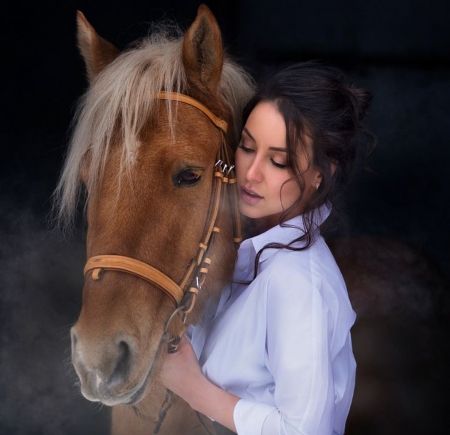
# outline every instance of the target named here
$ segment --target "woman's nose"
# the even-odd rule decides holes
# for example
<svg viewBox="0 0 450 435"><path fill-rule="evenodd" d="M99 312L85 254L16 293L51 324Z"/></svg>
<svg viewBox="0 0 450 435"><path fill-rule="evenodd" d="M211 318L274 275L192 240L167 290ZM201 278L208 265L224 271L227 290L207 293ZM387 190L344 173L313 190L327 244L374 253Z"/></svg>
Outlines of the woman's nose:
<svg viewBox="0 0 450 435"><path fill-rule="evenodd" d="M254 157L250 163L247 169L246 173L246 177L248 181L252 181L259 182L262 180L263 176L262 168L260 159L256 156Z"/></svg>

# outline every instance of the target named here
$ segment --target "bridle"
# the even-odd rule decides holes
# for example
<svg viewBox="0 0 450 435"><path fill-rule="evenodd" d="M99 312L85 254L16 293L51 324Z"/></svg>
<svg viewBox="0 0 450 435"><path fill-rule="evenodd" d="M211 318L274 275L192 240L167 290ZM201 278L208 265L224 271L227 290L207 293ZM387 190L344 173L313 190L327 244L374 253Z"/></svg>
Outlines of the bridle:
<svg viewBox="0 0 450 435"><path fill-rule="evenodd" d="M186 318L193 308L199 291L205 279L212 261L208 254L214 239L214 235L220 232L218 224L220 207L224 201L224 186L229 186L233 189L227 193L233 215L234 241L237 247L242 240L241 227L237 199L236 179L234 173L234 168L231 164L225 140L228 125L224 120L218 117L204 105L197 100L184 94L171 92L160 92L154 98L160 100L176 101L193 106L206 115L222 132L222 140L214 170L213 188L205 226L196 255L191 262L185 274L179 283L174 282L171 278L149 264L129 257L117 255L98 255L89 258L84 269L85 278L90 272L93 280L100 280L105 272L111 270L129 273L155 285L173 300L176 308L166 323L162 338L169 343L169 352L175 352L186 328ZM179 317L182 323L182 330L175 336L170 336L169 327L175 317Z"/></svg>

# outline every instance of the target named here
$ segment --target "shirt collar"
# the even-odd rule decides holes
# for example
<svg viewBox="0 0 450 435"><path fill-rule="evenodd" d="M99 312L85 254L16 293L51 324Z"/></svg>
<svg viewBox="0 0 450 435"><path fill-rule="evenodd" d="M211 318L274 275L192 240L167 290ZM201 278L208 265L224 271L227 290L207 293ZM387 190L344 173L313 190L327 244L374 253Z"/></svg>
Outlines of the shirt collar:
<svg viewBox="0 0 450 435"><path fill-rule="evenodd" d="M304 233L304 228L303 215L299 215L285 222L282 226L278 225L248 240L251 242L256 253L260 251L264 246L270 243L279 243L287 245L302 234ZM327 204L324 204L314 211L314 235L318 234L319 227L328 217L331 211L331 206ZM259 262L263 262L272 256L278 250L268 248L263 251L259 259ZM300 244L295 244L292 246L302 246L301 241Z"/></svg>

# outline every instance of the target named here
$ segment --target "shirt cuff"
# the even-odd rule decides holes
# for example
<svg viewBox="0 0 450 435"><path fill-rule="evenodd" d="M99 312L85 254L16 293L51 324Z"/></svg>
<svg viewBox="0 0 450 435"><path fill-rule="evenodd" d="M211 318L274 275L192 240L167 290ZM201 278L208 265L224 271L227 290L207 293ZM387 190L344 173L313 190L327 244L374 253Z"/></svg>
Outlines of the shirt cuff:
<svg viewBox="0 0 450 435"><path fill-rule="evenodd" d="M248 401L241 398L236 404L234 410L233 417L237 432L240 435L261 435L263 426L266 419L269 414L277 408L264 404Z"/></svg>

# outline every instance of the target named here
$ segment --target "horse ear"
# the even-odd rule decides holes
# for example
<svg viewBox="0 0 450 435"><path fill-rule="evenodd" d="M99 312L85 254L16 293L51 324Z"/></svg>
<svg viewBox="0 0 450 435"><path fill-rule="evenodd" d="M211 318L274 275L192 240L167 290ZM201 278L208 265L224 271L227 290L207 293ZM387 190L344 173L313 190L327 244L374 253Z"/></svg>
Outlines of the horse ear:
<svg viewBox="0 0 450 435"><path fill-rule="evenodd" d="M220 79L223 63L223 49L221 32L215 17L206 5L201 4L198 9L197 16L195 20L188 29L184 37L183 44L183 61L189 81L201 89L215 93Z"/></svg>
<svg viewBox="0 0 450 435"><path fill-rule="evenodd" d="M120 51L112 44L106 40L100 37L81 11L77 11L77 40L79 49L86 65L88 81L91 83L94 78L110 63L119 55Z"/></svg>

